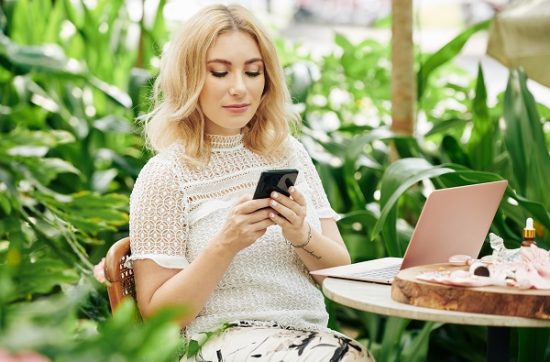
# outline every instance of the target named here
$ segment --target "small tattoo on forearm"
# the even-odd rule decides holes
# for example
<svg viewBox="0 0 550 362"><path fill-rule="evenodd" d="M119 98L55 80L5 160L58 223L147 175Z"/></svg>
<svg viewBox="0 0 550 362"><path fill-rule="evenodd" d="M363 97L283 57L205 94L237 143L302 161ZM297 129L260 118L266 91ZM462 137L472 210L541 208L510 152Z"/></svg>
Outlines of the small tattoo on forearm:
<svg viewBox="0 0 550 362"><path fill-rule="evenodd" d="M304 248L303 250L305 251L313 257L317 259L318 260L320 260L322 257L315 254L314 251L311 251Z"/></svg>

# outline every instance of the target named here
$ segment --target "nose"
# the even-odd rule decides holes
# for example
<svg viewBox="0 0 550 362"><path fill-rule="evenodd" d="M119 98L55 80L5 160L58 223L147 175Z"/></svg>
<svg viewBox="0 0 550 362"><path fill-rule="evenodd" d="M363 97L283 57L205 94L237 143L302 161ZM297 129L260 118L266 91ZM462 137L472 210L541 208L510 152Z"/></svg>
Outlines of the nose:
<svg viewBox="0 0 550 362"><path fill-rule="evenodd" d="M236 73L233 79L233 81L229 90L230 95L238 97L243 96L246 92L246 86L244 80L243 74L237 73Z"/></svg>

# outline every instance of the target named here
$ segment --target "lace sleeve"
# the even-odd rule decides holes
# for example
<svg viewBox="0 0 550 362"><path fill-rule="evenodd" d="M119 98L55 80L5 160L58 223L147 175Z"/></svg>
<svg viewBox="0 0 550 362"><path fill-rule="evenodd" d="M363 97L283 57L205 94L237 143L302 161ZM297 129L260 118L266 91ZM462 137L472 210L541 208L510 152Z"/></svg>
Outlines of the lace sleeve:
<svg viewBox="0 0 550 362"><path fill-rule="evenodd" d="M311 194L313 205L317 212L320 218L332 218L336 221L341 218L331 207L325 192L320 178L310 156L303 145L297 140L291 136L291 143L294 149L297 164L302 172L309 189L311 190Z"/></svg>
<svg viewBox="0 0 550 362"><path fill-rule="evenodd" d="M144 259L151 259L161 266L167 268L183 268L189 264L185 256L186 247L187 231L184 195L179 187L178 179L169 161L160 159L156 156L144 166L137 179L130 198L130 237L132 254L129 260Z"/></svg>

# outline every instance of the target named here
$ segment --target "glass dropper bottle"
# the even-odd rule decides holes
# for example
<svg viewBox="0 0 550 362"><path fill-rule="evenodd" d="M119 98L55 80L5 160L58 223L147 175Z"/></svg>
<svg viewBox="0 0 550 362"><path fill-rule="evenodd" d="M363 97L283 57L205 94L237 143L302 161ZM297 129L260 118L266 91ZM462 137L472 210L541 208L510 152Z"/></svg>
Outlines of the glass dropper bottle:
<svg viewBox="0 0 550 362"><path fill-rule="evenodd" d="M535 243L536 245L535 238L535 234L536 234L532 218L527 218L525 227L523 230L523 239L521 245L524 246L528 247L532 244Z"/></svg>

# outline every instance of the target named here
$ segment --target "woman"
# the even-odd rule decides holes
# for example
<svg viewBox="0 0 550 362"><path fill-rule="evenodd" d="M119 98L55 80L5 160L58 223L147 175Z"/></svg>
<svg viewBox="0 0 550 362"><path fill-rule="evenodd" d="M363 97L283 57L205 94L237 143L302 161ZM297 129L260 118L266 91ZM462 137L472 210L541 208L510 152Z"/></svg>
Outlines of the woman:
<svg viewBox="0 0 550 362"><path fill-rule="evenodd" d="M147 117L146 136L149 144L158 154L145 165L136 182L130 201L130 236L138 304L144 318L167 305L185 306L188 313L179 321L186 337L203 341L204 345L193 360L243 361L248 360L365 360L368 354L358 343L326 328L328 319L322 295L307 271L350 263L350 258L336 225L337 214L331 209L314 166L302 145L289 135L289 123L298 118L289 110L290 100L273 43L243 7L218 5L205 8L192 18L175 37L162 58L160 73L155 84L155 108ZM273 192L270 198L253 200L251 196L262 170L296 167L300 172L295 187L290 187L290 197ZM220 331L214 338L209 332Z"/></svg>

